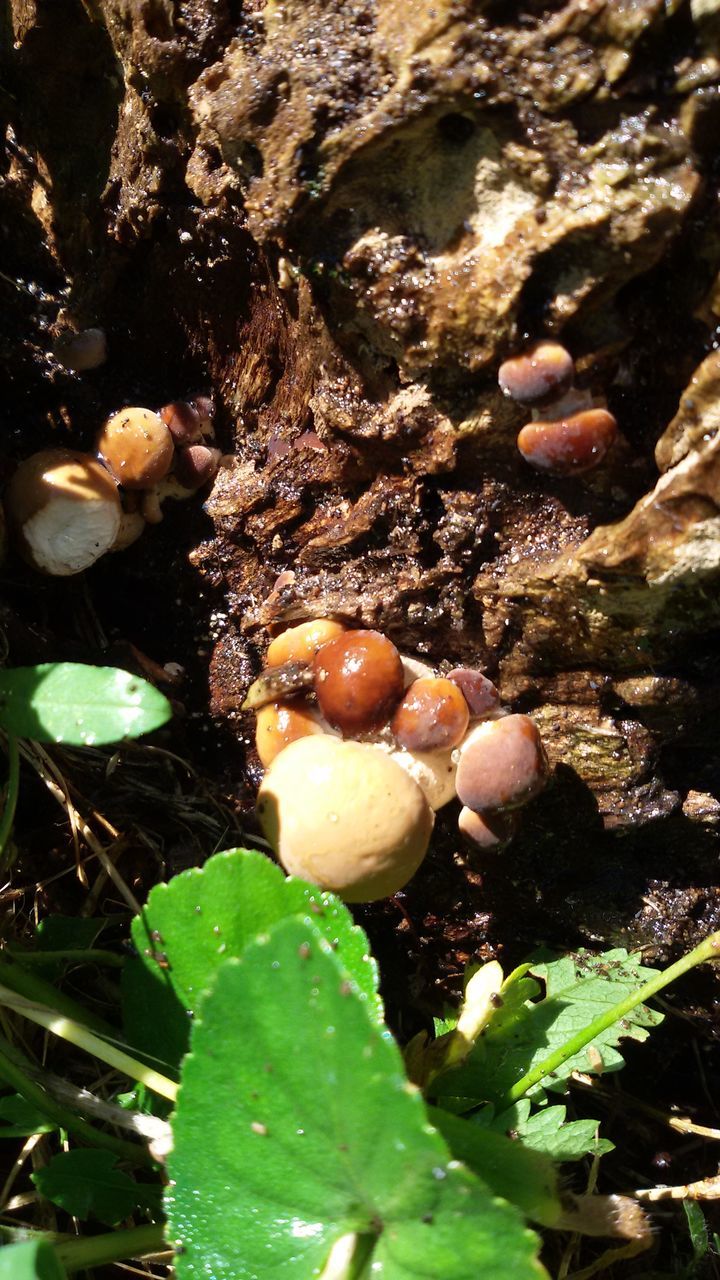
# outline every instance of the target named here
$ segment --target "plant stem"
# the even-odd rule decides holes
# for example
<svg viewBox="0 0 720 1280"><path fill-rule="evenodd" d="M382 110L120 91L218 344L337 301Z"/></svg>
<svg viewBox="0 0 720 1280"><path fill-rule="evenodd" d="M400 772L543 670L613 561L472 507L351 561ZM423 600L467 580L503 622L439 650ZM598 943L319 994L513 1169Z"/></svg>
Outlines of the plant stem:
<svg viewBox="0 0 720 1280"><path fill-rule="evenodd" d="M19 753L17 739L13 734L7 733L6 742L9 768L5 803L0 821L0 866L8 866L5 851L12 831L19 791Z"/></svg>
<svg viewBox="0 0 720 1280"><path fill-rule="evenodd" d="M110 1024L93 1014L45 980L35 974L29 973L14 959L3 958L0 954L0 982L21 996L29 1000L51 1007L102 1035L113 1037L116 1031Z"/></svg>
<svg viewBox="0 0 720 1280"><path fill-rule="evenodd" d="M689 953L663 971L659 972L640 988L590 1023L516 1082L497 1105L499 1111L511 1106L537 1084L589 1044L598 1035L619 1021L639 1005L643 1003L690 970L700 964L713 959L720 959L720 930L710 935Z"/></svg>
<svg viewBox="0 0 720 1280"><path fill-rule="evenodd" d="M121 968L124 964L124 957L112 951L101 949L76 949L37 951L25 951L9 947L8 954L23 965L30 964L41 964L62 961L102 965Z"/></svg>
<svg viewBox="0 0 720 1280"><path fill-rule="evenodd" d="M93 1146L106 1148L122 1158L136 1164L153 1165L153 1161L148 1152L142 1145L125 1141L96 1128L54 1099L32 1080L12 1058L0 1047L0 1078L61 1127Z"/></svg>
<svg viewBox="0 0 720 1280"><path fill-rule="evenodd" d="M117 1261L140 1258L146 1255L166 1251L172 1247L165 1242L165 1231L162 1224L151 1224L95 1236L79 1238L53 1245L57 1258L70 1273L110 1264Z"/></svg>
<svg viewBox="0 0 720 1280"><path fill-rule="evenodd" d="M27 1000L5 987L0 986L0 1003L6 1006L119 1071L130 1078L141 1083L154 1092L174 1103L178 1090L178 1084L102 1039L80 1023L61 1015L54 1009Z"/></svg>

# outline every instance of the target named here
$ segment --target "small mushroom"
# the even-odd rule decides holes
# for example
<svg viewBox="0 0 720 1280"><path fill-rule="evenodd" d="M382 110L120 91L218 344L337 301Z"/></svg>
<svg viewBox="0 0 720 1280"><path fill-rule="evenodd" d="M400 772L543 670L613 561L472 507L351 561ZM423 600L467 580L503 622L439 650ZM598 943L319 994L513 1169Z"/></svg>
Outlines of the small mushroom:
<svg viewBox="0 0 720 1280"><path fill-rule="evenodd" d="M469 707L459 686L448 679L437 677L425 677L414 681L406 691L395 711L391 721L392 732L398 745L411 751L428 752L438 750L450 750L459 744L467 729L469 721Z"/></svg>
<svg viewBox="0 0 720 1280"><path fill-rule="evenodd" d="M569 352L559 343L549 340L540 340L520 354L505 361L499 368L498 383L504 394L519 403L527 405L539 404L560 394L571 385L574 374L574 364Z"/></svg>
<svg viewBox="0 0 720 1280"><path fill-rule="evenodd" d="M84 372L100 366L107 360L107 340L104 330L95 327L76 332L68 330L60 334L53 345L53 355L64 368L74 372Z"/></svg>
<svg viewBox="0 0 720 1280"><path fill-rule="evenodd" d="M323 733L322 728L305 706L279 702L273 702L260 708L257 714L256 725L256 748L262 765L267 768L277 756L292 742L302 737Z"/></svg>
<svg viewBox="0 0 720 1280"><path fill-rule="evenodd" d="M301 623L284 631L270 642L266 656L266 667L273 667L296 661L311 661L322 646L345 633L346 628L340 623L330 619L321 618Z"/></svg>
<svg viewBox="0 0 720 1280"><path fill-rule="evenodd" d="M7 518L19 551L25 560L40 572L55 576L69 576L85 570L114 546L121 527L122 510L116 483L98 462L84 454L64 449L49 449L35 454L20 464L9 486L5 500Z"/></svg>
<svg viewBox="0 0 720 1280"><path fill-rule="evenodd" d="M437 751L423 752L398 749L390 751L390 758L408 773L420 787L429 805L435 812L456 798L455 780L456 768L452 751ZM389 749L386 743L374 744Z"/></svg>
<svg viewBox="0 0 720 1280"><path fill-rule="evenodd" d="M174 455L173 438L168 428L159 415L145 408L129 407L111 416L104 425L97 440L98 453L115 479L127 489L148 489L159 482L170 470Z"/></svg>
<svg viewBox="0 0 720 1280"><path fill-rule="evenodd" d="M302 738L290 744L274 759L259 789L258 814L265 835L287 871L338 894L347 902L366 902L390 896L403 887L419 867L427 851L434 819L420 787L387 755L366 744L345 741L324 734Z"/></svg>
<svg viewBox="0 0 720 1280"><path fill-rule="evenodd" d="M617 435L617 422L611 413L601 408L590 408L558 420L536 421L523 427L517 438L517 445L525 460L537 470L560 476L568 476L585 472L599 465L610 449Z"/></svg>
<svg viewBox="0 0 720 1280"><path fill-rule="evenodd" d="M159 411L159 415L169 430L176 445L185 446L199 442L202 438L202 426L200 416L195 406L187 401L176 401L163 406Z"/></svg>
<svg viewBox="0 0 720 1280"><path fill-rule="evenodd" d="M217 473L221 458L221 453L219 449L200 444L195 444L179 450L175 466L175 474L179 482L187 489L194 491L209 483Z"/></svg>
<svg viewBox="0 0 720 1280"><path fill-rule="evenodd" d="M391 641L380 632L369 630L355 630L346 632L325 644L318 651L313 661L314 687L321 711L327 722L347 736L369 733L386 724L403 695L404 687L404 673L400 655Z"/></svg>
<svg viewBox="0 0 720 1280"><path fill-rule="evenodd" d="M548 765L540 735L533 721L524 714L511 714L501 718L480 723L468 735L458 751L456 790L462 805L484 815L492 811L516 809L533 798L544 788L548 775Z"/></svg>
<svg viewBox="0 0 720 1280"><path fill-rule="evenodd" d="M516 833L519 823L519 816L515 811L480 814L467 807L463 807L458 818L458 829L465 840L472 846L485 852L497 852L506 846Z"/></svg>
<svg viewBox="0 0 720 1280"><path fill-rule="evenodd" d="M447 673L447 679L457 685L461 691L468 705L471 717L483 718L492 715L498 711L500 704L500 695L495 685L487 677L477 670L469 668L455 668Z"/></svg>

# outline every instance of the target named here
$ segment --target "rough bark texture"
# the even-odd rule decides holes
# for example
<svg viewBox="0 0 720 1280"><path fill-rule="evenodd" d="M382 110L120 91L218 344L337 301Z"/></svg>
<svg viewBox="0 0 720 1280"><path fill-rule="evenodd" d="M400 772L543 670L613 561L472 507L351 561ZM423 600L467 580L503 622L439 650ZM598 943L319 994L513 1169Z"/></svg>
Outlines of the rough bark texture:
<svg viewBox="0 0 720 1280"><path fill-rule="evenodd" d="M510 854L482 867L458 849L453 818L441 824L434 854L405 897L418 957L435 956L420 983L453 980L467 956L504 942L626 940L669 950L720 924L716 634L720 623L720 235L719 223L720 7L711 0L574 0L525 4L453 0L11 0L5 31L5 150L0 205L8 453L16 456L53 436L88 445L99 421L122 400L157 405L206 380L216 393L227 458L205 507L212 524L197 533L184 592L198 579L216 603L209 679L212 715L236 736L235 785L257 776L239 706L268 632L289 620L328 614L384 629L406 652L483 665L511 706L534 714L557 770L552 788L532 808ZM514 444L525 415L497 391L497 364L531 337L559 334L576 358L581 382L617 414L622 437L601 469L570 481L540 477L525 465ZM112 358L93 375L69 376L46 356L53 334L64 324L105 326ZM175 565L167 534L113 570L128 596L145 571L156 583ZM186 598L168 624L206 607Z"/></svg>

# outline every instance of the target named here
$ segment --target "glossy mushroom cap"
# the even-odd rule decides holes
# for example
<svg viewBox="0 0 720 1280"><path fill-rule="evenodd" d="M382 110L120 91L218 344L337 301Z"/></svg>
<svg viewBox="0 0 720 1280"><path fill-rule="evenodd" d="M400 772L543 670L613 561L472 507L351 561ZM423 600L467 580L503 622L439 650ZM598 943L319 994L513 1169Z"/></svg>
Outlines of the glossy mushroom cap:
<svg viewBox="0 0 720 1280"><path fill-rule="evenodd" d="M201 441L202 437L202 425L199 413L193 404L185 401L176 401L163 406L159 411L159 415L169 430L176 444L184 446Z"/></svg>
<svg viewBox="0 0 720 1280"><path fill-rule="evenodd" d="M287 629L270 642L266 656L266 667L280 666L292 661L311 661L321 647L344 633L346 629L342 624L333 620L321 618L301 623Z"/></svg>
<svg viewBox="0 0 720 1280"><path fill-rule="evenodd" d="M540 735L533 721L526 715L514 714L477 725L469 734L459 750L456 780L457 795L463 805L482 814L519 807L535 797L544 788L548 775L548 766Z"/></svg>
<svg viewBox="0 0 720 1280"><path fill-rule="evenodd" d="M411 751L421 751L450 750L459 744L468 728L470 709L458 685L449 680L438 677L425 677L414 681L405 692L391 720L391 729L398 745Z"/></svg>
<svg viewBox="0 0 720 1280"><path fill-rule="evenodd" d="M467 702L471 717L486 717L494 714L500 706L500 695L498 690L491 680L479 671L469 668L455 668L447 673L447 679L458 686Z"/></svg>
<svg viewBox="0 0 720 1280"><path fill-rule="evenodd" d="M83 372L101 366L107 359L107 340L104 330L92 327L78 332L67 330L59 335L53 346L53 355L64 368L76 372Z"/></svg>
<svg viewBox="0 0 720 1280"><path fill-rule="evenodd" d="M282 750L301 737L320 734L324 731L306 707L289 703L275 702L262 707L257 711L256 728L256 748L262 764L267 768Z"/></svg>
<svg viewBox="0 0 720 1280"><path fill-rule="evenodd" d="M558 420L538 421L526 425L520 432L517 439L518 448L527 462L537 470L560 476L568 476L585 472L599 465L607 454L617 435L617 423L613 415L604 409L596 408L582 411Z"/></svg>
<svg viewBox="0 0 720 1280"><path fill-rule="evenodd" d="M174 455L173 438L168 428L159 415L145 408L129 407L111 416L104 425L97 440L97 450L108 469L118 482L128 489L147 489L158 483L170 470Z"/></svg>
<svg viewBox="0 0 720 1280"><path fill-rule="evenodd" d="M180 484L189 489L194 490L199 489L213 480L219 468L221 457L221 453L219 449L200 444L194 444L179 450L176 461L175 474Z"/></svg>
<svg viewBox="0 0 720 1280"><path fill-rule="evenodd" d="M540 404L560 394L571 385L574 374L574 364L569 352L559 343L549 340L540 340L520 354L505 361L499 368L498 383L504 394L521 404Z"/></svg>
<svg viewBox="0 0 720 1280"><path fill-rule="evenodd" d="M433 825L433 815L419 786L388 756L369 745L344 741L324 734L298 739L283 750L269 768L259 790L258 813L264 833L287 871L336 893L348 902L371 901L393 895L409 881L426 854Z"/></svg>
<svg viewBox="0 0 720 1280"><path fill-rule="evenodd" d="M23 558L40 572L55 576L71 576L87 568L113 547L121 527L122 510L116 484L100 464L82 453L61 449L38 452L20 464L10 484L5 499L5 510L14 540Z"/></svg>
<svg viewBox="0 0 720 1280"><path fill-rule="evenodd" d="M347 736L371 732L386 724L403 695L404 676L401 658L393 643L378 631L355 630L347 632L326 644L318 651L313 662L314 688L322 714L329 723Z"/></svg>

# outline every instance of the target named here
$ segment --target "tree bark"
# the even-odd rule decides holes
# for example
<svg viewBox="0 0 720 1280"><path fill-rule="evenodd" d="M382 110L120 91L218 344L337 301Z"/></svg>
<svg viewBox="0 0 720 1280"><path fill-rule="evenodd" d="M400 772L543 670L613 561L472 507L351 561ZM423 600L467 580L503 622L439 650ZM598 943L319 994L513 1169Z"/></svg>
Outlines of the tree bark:
<svg viewBox="0 0 720 1280"><path fill-rule="evenodd" d="M121 401L158 405L207 380L213 387L228 456L205 506L213 528L190 556L196 573L224 602L210 662L211 710L240 737L248 731L238 710L269 628L325 613L386 631L404 652L480 666L498 683L505 703L535 716L557 772L507 854L483 865L460 849L453 817L442 818L433 856L405 897L417 947L452 981L468 956L513 942L598 940L650 945L664 955L720 924L716 632L720 621L720 263L718 142L720 119L720 6L713 0L575 0L502 4L467 0L11 0L5 23L3 110L6 144L0 207L6 407L30 426L8 446L15 455L59 436L87 447L100 420ZM571 480L542 476L526 466L514 443L527 415L497 389L498 362L542 335L560 336L575 357L579 383L616 414L621 435L604 465ZM94 324L109 332L109 365L92 378L63 373L46 355L54 333Z"/></svg>

